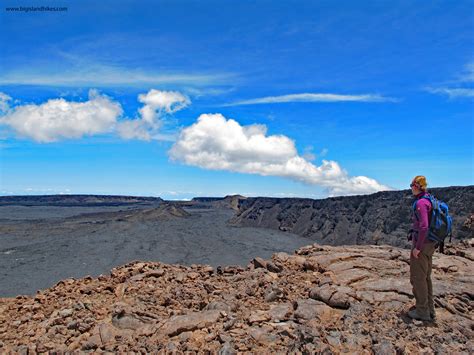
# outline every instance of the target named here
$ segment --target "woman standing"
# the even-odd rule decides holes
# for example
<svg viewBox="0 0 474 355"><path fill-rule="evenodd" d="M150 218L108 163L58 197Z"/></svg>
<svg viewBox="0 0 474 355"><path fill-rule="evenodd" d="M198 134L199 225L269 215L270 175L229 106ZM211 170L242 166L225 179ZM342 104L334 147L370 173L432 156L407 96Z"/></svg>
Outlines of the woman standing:
<svg viewBox="0 0 474 355"><path fill-rule="evenodd" d="M410 185L412 193L417 199L413 206L413 224L412 245L410 257L410 282L413 288L413 292L416 302L415 308L408 312L408 316L414 319L426 321L434 320L435 315L431 276L432 266L432 259L437 243L428 239L431 212L432 208L427 191L427 182L425 176L416 176L412 181Z"/></svg>

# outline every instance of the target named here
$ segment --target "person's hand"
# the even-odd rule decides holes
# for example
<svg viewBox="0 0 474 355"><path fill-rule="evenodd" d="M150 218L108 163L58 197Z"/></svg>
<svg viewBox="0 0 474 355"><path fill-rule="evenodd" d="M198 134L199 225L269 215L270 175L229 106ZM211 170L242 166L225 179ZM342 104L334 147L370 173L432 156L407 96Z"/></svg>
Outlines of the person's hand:
<svg viewBox="0 0 474 355"><path fill-rule="evenodd" d="M416 258L418 258L420 253L420 250L419 250L415 248L412 250L413 257L414 256Z"/></svg>

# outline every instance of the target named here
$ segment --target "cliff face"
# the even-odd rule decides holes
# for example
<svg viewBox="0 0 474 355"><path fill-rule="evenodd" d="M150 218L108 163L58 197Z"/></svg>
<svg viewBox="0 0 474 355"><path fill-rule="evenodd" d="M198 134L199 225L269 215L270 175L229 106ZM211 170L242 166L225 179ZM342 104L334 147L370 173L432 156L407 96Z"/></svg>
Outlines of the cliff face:
<svg viewBox="0 0 474 355"><path fill-rule="evenodd" d="M245 268L230 266L216 269L203 265L186 266L135 262L113 269L110 275L96 278L67 279L33 297L18 297L14 299L0 299L0 353L28 353L54 351L167 352L182 353L195 351L228 354L237 352L270 353L280 352L329 353L339 352L389 354L402 353L473 353L473 292L474 240L460 242L450 250L452 255L434 254L433 278L437 319L435 323L410 320L405 314L413 303L409 281L409 251L387 246L367 246L337 247L314 245L301 248L293 254L277 253L269 261L257 258Z"/></svg>
<svg viewBox="0 0 474 355"><path fill-rule="evenodd" d="M336 245L371 244L387 244L397 246L407 246L406 235L411 226L411 210L414 199L410 191L390 191L376 193L371 195L330 198L321 200L286 198L250 198L239 201L239 211L230 223L234 225L272 228L292 232L323 244ZM472 238L474 229L471 221L474 214L474 186L458 187L436 188L429 190L434 196L447 203L454 220L454 239Z"/></svg>

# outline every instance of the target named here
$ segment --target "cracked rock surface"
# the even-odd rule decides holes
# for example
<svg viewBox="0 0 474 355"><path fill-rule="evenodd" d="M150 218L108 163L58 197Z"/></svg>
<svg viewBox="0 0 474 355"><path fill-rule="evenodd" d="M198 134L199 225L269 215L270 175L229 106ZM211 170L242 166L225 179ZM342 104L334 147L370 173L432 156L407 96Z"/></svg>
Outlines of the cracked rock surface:
<svg viewBox="0 0 474 355"><path fill-rule="evenodd" d="M246 267L232 266L217 269L206 265L172 265L154 262L133 262L113 269L109 275L96 278L68 279L31 297L0 298L0 352L35 353L58 351L162 352L166 353L205 352L232 354L242 352L265 353L303 352L387 354L406 353L473 353L473 254L474 240L470 239L449 247L446 255L436 253L433 262L433 278L437 317L436 322L411 321L405 314L413 303L409 281L409 251L389 246L324 246L315 244L298 249L294 254L276 253L269 261L258 257Z"/></svg>

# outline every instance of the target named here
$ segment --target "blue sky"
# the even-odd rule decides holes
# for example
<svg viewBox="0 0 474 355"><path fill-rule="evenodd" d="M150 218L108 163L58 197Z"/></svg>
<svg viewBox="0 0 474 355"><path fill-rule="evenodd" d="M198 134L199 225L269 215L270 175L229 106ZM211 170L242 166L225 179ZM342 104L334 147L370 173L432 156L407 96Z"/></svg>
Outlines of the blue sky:
<svg viewBox="0 0 474 355"><path fill-rule="evenodd" d="M236 193L247 195L321 197L407 188L413 175L426 174L430 186L473 185L474 147L474 1L399 2L267 1L67 1L53 2L6 0L0 15L0 195L25 194L84 193L159 196L170 199L207 195L218 196ZM65 12L11 11L5 7L51 6L68 7Z"/></svg>

